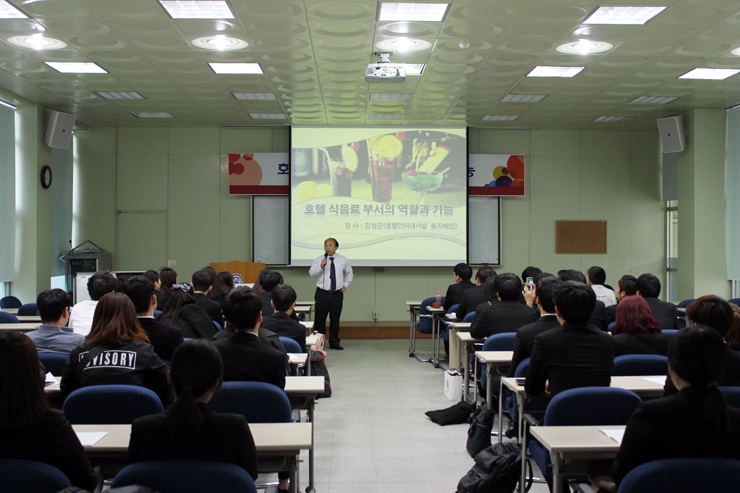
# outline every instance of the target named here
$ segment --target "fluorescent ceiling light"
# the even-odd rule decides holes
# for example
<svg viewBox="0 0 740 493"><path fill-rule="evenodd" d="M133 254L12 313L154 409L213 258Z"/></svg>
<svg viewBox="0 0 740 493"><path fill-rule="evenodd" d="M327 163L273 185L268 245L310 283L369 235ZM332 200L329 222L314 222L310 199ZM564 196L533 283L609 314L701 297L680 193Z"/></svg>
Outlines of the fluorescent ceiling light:
<svg viewBox="0 0 740 493"><path fill-rule="evenodd" d="M232 95L238 100L259 100L263 101L270 100L275 100L277 99L275 94L270 92L261 93L251 92L232 92Z"/></svg>
<svg viewBox="0 0 740 493"><path fill-rule="evenodd" d="M374 94L370 94L369 99L371 101L409 101L413 95L410 93L376 93Z"/></svg>
<svg viewBox="0 0 740 493"><path fill-rule="evenodd" d="M569 67L547 66L536 66L526 77L555 77L568 78L573 77L586 68L584 67Z"/></svg>
<svg viewBox="0 0 740 493"><path fill-rule="evenodd" d="M144 100L145 98L140 94L136 92L110 91L106 91L102 92L96 92L97 95L104 99L109 100Z"/></svg>
<svg viewBox="0 0 740 493"><path fill-rule="evenodd" d="M131 112L132 115L138 118L172 118L171 114L164 112Z"/></svg>
<svg viewBox="0 0 740 493"><path fill-rule="evenodd" d="M278 120L287 119L287 116L284 114L280 114L274 113L276 114L266 113L250 113L250 117L253 119L261 119Z"/></svg>
<svg viewBox="0 0 740 493"><path fill-rule="evenodd" d="M549 95L523 94L508 94L501 99L501 102L527 103L535 103L540 102L545 99Z"/></svg>
<svg viewBox="0 0 740 493"><path fill-rule="evenodd" d="M626 122L634 119L634 117L616 116L601 116L593 120L593 122L607 123Z"/></svg>
<svg viewBox="0 0 740 493"><path fill-rule="evenodd" d="M740 70L734 69L724 69L702 68L696 68L678 77L680 79L692 79L715 80L723 80L733 76L739 72Z"/></svg>
<svg viewBox="0 0 740 493"><path fill-rule="evenodd" d="M0 19L13 19L28 18L28 16L26 15L16 7L8 2L4 0L0 0Z"/></svg>
<svg viewBox="0 0 740 493"><path fill-rule="evenodd" d="M43 62L52 68L62 73L106 73L108 72L95 63L87 62Z"/></svg>
<svg viewBox="0 0 740 493"><path fill-rule="evenodd" d="M209 65L216 74L264 74L259 64L260 63L209 63Z"/></svg>
<svg viewBox="0 0 740 493"><path fill-rule="evenodd" d="M401 120L405 117L404 116L403 114L368 114L367 117L368 120Z"/></svg>
<svg viewBox="0 0 740 493"><path fill-rule="evenodd" d="M592 13L588 18L583 21L583 24L609 24L632 25L642 25L663 11L667 7L634 7L626 6L622 7L606 6L600 6L597 10Z"/></svg>
<svg viewBox="0 0 740 493"><path fill-rule="evenodd" d="M518 119L521 115L486 115L480 120L485 121L514 121Z"/></svg>
<svg viewBox="0 0 740 493"><path fill-rule="evenodd" d="M425 64L404 64L406 69L406 75L409 76L418 76L422 75L423 72L425 68Z"/></svg>
<svg viewBox="0 0 740 493"><path fill-rule="evenodd" d="M159 0L162 6L173 19L234 19L235 15L231 9L228 2L223 0Z"/></svg>
<svg viewBox="0 0 740 493"><path fill-rule="evenodd" d="M449 4L447 3L381 3L378 19L380 21L425 21L438 22L444 20Z"/></svg>
<svg viewBox="0 0 740 493"><path fill-rule="evenodd" d="M678 99L678 97L656 96L642 96L629 101L628 105L629 104L667 104L672 102Z"/></svg>

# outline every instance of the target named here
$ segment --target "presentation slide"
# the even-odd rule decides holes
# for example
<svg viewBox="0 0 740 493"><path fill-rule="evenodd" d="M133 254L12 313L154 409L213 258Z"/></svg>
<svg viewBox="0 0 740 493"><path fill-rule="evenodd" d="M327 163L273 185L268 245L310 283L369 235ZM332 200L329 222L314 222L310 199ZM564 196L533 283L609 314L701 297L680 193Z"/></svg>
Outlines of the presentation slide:
<svg viewBox="0 0 740 493"><path fill-rule="evenodd" d="M466 131L465 127L310 127L293 126L291 133L292 160L291 165L291 265L306 266L323 253L323 241L330 236L336 238L340 244L339 253L347 257L353 266L450 266L467 260L467 152Z"/></svg>

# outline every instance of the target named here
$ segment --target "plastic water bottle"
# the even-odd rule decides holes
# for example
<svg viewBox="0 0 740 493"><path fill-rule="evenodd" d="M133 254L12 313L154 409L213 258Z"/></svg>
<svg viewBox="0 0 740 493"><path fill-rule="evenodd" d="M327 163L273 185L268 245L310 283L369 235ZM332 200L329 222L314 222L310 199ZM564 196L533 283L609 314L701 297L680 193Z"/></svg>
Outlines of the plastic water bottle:
<svg viewBox="0 0 740 493"><path fill-rule="evenodd" d="M436 297L435 306L436 308L440 308L442 306L442 302L441 297L442 299L441 292L439 291L436 292Z"/></svg>

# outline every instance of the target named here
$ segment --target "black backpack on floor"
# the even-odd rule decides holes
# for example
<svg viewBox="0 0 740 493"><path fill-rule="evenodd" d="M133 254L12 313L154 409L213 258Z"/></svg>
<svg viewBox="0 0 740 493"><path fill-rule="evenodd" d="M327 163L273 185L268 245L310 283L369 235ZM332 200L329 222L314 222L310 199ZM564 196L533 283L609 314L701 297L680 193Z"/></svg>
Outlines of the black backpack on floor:
<svg viewBox="0 0 740 493"><path fill-rule="evenodd" d="M474 467L458 482L457 493L512 493L515 489L521 474L521 450L520 445L513 443L497 443L484 449L476 455ZM530 481L524 491L528 491L531 486Z"/></svg>
<svg viewBox="0 0 740 493"><path fill-rule="evenodd" d="M326 353L323 351L317 351L311 350L310 354L311 376L324 376L325 390L322 394L317 394L316 398L326 398L331 397L332 391L330 379L327 367L325 361L324 361Z"/></svg>

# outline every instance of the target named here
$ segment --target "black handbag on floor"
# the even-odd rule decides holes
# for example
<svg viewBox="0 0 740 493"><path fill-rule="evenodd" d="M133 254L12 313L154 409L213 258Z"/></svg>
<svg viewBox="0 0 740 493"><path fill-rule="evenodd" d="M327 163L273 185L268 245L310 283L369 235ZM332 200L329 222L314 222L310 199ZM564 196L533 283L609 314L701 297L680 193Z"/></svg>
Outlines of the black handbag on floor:
<svg viewBox="0 0 740 493"><path fill-rule="evenodd" d="M475 405L462 401L461 401L449 408L440 410L428 411L424 414L427 416L434 422L442 426L453 424L462 424L470 421L471 414L475 409Z"/></svg>
<svg viewBox="0 0 740 493"><path fill-rule="evenodd" d="M478 406L471 415L471 423L468 431L468 435L466 447L468 453L471 457L475 457L481 451L491 446L491 434L495 413L484 406Z"/></svg>
<svg viewBox="0 0 740 493"><path fill-rule="evenodd" d="M515 443L497 443L484 449L475 456L475 466L458 482L457 493L512 493L515 489L521 474L521 447ZM529 491L532 484L530 478L525 485L525 491ZM527 460L529 468L529 478L532 474L531 466Z"/></svg>

